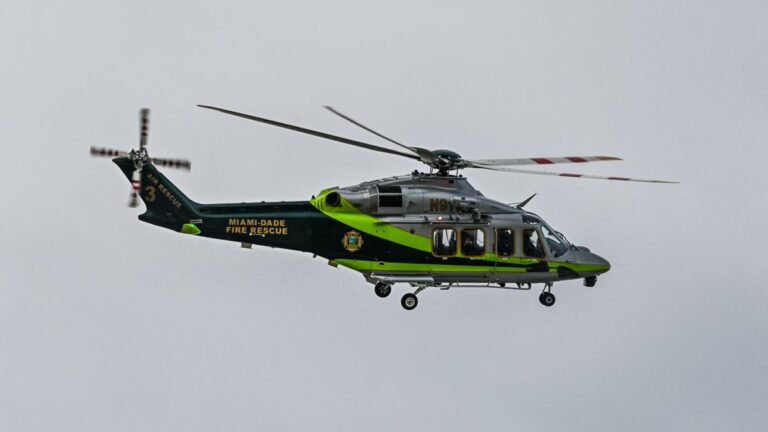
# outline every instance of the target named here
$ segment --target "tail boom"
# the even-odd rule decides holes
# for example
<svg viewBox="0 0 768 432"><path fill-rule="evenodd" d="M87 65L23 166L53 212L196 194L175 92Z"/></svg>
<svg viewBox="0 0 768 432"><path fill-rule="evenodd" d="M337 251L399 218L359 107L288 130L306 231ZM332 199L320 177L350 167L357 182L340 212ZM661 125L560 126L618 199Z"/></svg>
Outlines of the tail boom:
<svg viewBox="0 0 768 432"><path fill-rule="evenodd" d="M141 183L138 188L138 194L148 210L139 216L139 220L178 232L248 244L260 245L311 252L313 248L312 239L313 228L319 220L327 219L308 202L304 201L291 202L212 204L199 204L190 199L152 164L147 164L142 167ZM113 159L128 179L132 180L134 165L130 159L124 157Z"/></svg>

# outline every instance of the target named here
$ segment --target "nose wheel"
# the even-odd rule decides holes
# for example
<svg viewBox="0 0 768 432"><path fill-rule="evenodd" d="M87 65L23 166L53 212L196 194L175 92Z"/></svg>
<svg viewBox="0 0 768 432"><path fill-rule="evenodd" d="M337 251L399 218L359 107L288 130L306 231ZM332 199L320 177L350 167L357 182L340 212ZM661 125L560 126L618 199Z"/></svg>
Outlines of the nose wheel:
<svg viewBox="0 0 768 432"><path fill-rule="evenodd" d="M391 285L386 283L380 282L379 282L375 284L374 290L376 295L381 298L385 298L389 296L391 292Z"/></svg>
<svg viewBox="0 0 768 432"><path fill-rule="evenodd" d="M552 283L547 283L549 284L545 284L545 287L543 291L539 296L539 300L541 304L547 307L550 307L554 305L556 300L555 296L551 292Z"/></svg>

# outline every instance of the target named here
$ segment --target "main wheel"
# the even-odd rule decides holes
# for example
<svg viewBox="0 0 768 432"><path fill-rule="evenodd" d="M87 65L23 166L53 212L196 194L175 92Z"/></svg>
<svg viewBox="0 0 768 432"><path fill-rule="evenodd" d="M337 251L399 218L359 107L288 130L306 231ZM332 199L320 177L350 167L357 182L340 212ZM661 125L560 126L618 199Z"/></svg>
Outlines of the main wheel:
<svg viewBox="0 0 768 432"><path fill-rule="evenodd" d="M376 295L381 298L386 298L391 292L391 286L392 285L381 282L379 282L375 284L374 290Z"/></svg>
<svg viewBox="0 0 768 432"><path fill-rule="evenodd" d="M402 298L401 300L401 304L404 309L408 310L412 310L416 307L418 303L418 299L415 295L410 293L406 293Z"/></svg>
<svg viewBox="0 0 768 432"><path fill-rule="evenodd" d="M544 292L540 294L539 299L540 303L545 306L550 307L554 305L556 300L555 296L552 293L548 292Z"/></svg>

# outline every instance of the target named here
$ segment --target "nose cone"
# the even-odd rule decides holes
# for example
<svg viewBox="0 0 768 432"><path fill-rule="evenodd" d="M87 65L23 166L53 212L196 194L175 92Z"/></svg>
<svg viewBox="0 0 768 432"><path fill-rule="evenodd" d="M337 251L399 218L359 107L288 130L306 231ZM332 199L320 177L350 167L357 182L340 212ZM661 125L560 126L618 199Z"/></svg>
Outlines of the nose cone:
<svg viewBox="0 0 768 432"><path fill-rule="evenodd" d="M610 263L605 259L596 254L590 253L590 263L591 271L597 274L601 274L609 271L611 267Z"/></svg>
<svg viewBox="0 0 768 432"><path fill-rule="evenodd" d="M596 276L609 271L611 267L610 263L602 257L591 252L588 248L580 246L570 250L560 258L582 277Z"/></svg>

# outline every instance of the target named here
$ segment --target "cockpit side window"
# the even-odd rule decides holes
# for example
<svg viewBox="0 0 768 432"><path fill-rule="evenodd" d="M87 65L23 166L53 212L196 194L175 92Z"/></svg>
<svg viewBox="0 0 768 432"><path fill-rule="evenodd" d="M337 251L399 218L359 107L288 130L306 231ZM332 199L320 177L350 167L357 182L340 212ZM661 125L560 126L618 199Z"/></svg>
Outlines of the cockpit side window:
<svg viewBox="0 0 768 432"><path fill-rule="evenodd" d="M497 251L497 255L504 257L514 255L514 230L510 229L498 229L496 233L497 233L496 245Z"/></svg>
<svg viewBox="0 0 768 432"><path fill-rule="evenodd" d="M552 255L552 256L557 257L562 256L566 252L568 248L560 238L551 230L545 225L542 225L541 227L545 239Z"/></svg>
<svg viewBox="0 0 768 432"><path fill-rule="evenodd" d="M480 256L484 254L485 246L485 232L481 229L465 229L461 231L461 250L463 255L468 256Z"/></svg>
<svg viewBox="0 0 768 432"><path fill-rule="evenodd" d="M445 228L433 230L432 239L432 247L434 255L443 257L456 255L457 249L457 237L455 229Z"/></svg>
<svg viewBox="0 0 768 432"><path fill-rule="evenodd" d="M524 255L531 257L540 258L544 258L545 254L541 240L537 230L532 228L523 230L523 249Z"/></svg>

